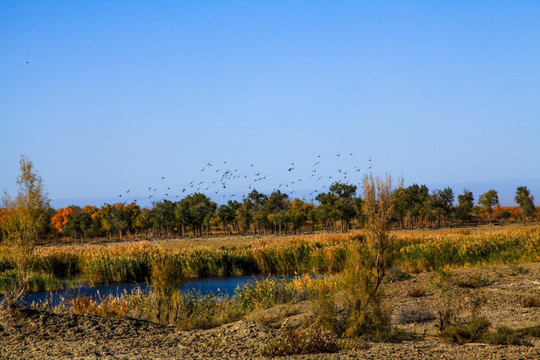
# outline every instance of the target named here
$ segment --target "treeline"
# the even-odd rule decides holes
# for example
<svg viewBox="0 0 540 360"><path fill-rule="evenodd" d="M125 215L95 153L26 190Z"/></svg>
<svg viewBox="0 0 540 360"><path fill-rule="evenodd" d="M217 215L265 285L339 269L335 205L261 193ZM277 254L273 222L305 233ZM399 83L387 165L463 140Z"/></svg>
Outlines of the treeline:
<svg viewBox="0 0 540 360"><path fill-rule="evenodd" d="M122 203L106 204L99 208L95 206L71 206L56 210L49 207L46 216L49 220L44 222L42 232L47 234L46 238L68 237L74 240L96 237L114 237L123 238L127 236L162 237L172 237L197 236L213 234L286 234L317 230L346 231L354 227L363 227L362 198L357 195L357 186L336 182L330 187L328 192L317 194L317 205L297 199L291 199L287 194L277 190L268 195L252 190L241 202L233 200L219 206L204 194L195 193L176 202L165 200L153 204L152 208L142 208L134 202L126 205ZM476 203L472 192L465 190L458 196L456 205L453 189L449 188L430 192L426 185L414 184L408 187L398 187L393 198L393 222L395 227L408 229L500 222L526 222L540 218L540 209L534 206L534 199L527 187L517 187L515 200L519 207L500 207L497 191L492 190L480 195ZM0 208L0 228L4 228L10 217L10 210Z"/></svg>

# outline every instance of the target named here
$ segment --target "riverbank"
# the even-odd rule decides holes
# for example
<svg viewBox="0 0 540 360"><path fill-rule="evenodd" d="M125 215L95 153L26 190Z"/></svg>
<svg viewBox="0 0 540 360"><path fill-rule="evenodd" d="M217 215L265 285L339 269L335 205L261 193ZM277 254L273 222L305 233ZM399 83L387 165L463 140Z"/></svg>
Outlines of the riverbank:
<svg viewBox="0 0 540 360"><path fill-rule="evenodd" d="M114 318L30 310L2 314L0 318L0 358L19 359L27 358L60 359L82 358L135 359L149 358L162 359L200 359L263 358L261 352L269 341L280 334L279 326L285 322L295 325L312 320L313 311L308 301L278 305L268 309L260 309L247 315L241 320L208 330L183 331L178 329L132 318ZM425 272L402 281L393 281L384 284L384 300L392 309L392 322L394 326L415 335L416 340L397 343L360 342L336 353L295 355L288 358L295 359L414 359L536 359L540 358L540 343L537 337L525 336L529 345L490 345L486 343L476 343L461 345L449 343L439 337L434 318L420 319L404 322L404 316L408 310L417 307L433 315L437 298L432 283L437 274ZM468 295L485 299L479 313L491 322L490 332L504 325L518 331L540 325L540 308L526 300L538 295L540 272L540 263L457 269L454 273L461 287Z"/></svg>

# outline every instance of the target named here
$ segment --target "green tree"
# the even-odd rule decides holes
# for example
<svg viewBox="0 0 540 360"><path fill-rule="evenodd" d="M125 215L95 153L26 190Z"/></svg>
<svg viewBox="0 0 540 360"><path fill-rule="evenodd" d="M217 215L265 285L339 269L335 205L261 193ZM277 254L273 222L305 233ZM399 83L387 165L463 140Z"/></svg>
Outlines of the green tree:
<svg viewBox="0 0 540 360"><path fill-rule="evenodd" d="M73 211L68 217L69 219L64 228L64 232L68 233L70 236L76 240L78 237L84 239L87 233L92 230L93 222L91 216L88 212L84 212L79 206L72 206Z"/></svg>
<svg viewBox="0 0 540 360"><path fill-rule="evenodd" d="M404 229L404 220L408 213L407 195L404 187L400 187L396 189L393 197L394 201L393 207L394 209L394 217L399 223L400 229Z"/></svg>
<svg viewBox="0 0 540 360"><path fill-rule="evenodd" d="M177 219L175 213L177 208L177 204L168 200L163 200L162 202L158 202L153 204L152 213L152 220L154 229L157 229L162 236L169 236L172 232L177 224Z"/></svg>
<svg viewBox="0 0 540 360"><path fill-rule="evenodd" d="M250 211L252 212L251 215L255 225L255 231L260 235L262 230L268 222L267 215L265 212L265 205L269 198L264 194L260 193L254 189L249 193L247 198L251 203Z"/></svg>
<svg viewBox="0 0 540 360"><path fill-rule="evenodd" d="M411 229L413 228L415 223L418 225L420 221L427 213L426 208L426 204L429 198L429 190L427 186L423 185L414 184L404 189L405 191L407 208L407 212L409 220L409 224Z"/></svg>
<svg viewBox="0 0 540 360"><path fill-rule="evenodd" d="M146 208L142 208L139 213L135 219L135 229L139 232L144 232L146 237L147 235L148 237L148 231L151 229L152 225L152 212L151 210Z"/></svg>
<svg viewBox="0 0 540 360"><path fill-rule="evenodd" d="M17 179L17 183L19 187L18 193L14 200L5 192L3 199L3 205L10 213L10 215L3 225L4 236L8 241L12 247L17 260L17 268L20 288L12 296L8 296L8 305L12 306L18 297L27 289L31 260L33 256L35 246L40 242L44 240L49 228L51 214L49 211L49 200L43 186L42 179L34 169L32 162L26 156L21 156L20 163L20 168L21 174Z"/></svg>
<svg viewBox="0 0 540 360"><path fill-rule="evenodd" d="M292 222L293 226L293 229L295 233L303 231L302 228L310 217L310 215L313 210L313 205L305 202L299 199L300 198L295 198L289 209L287 213L288 217Z"/></svg>
<svg viewBox="0 0 540 360"><path fill-rule="evenodd" d="M485 211L487 212L490 225L492 225L492 218L493 208L496 207L500 206L499 203L498 194L496 190L492 189L479 196L478 204L482 206Z"/></svg>
<svg viewBox="0 0 540 360"><path fill-rule="evenodd" d="M289 196L279 190L274 190L270 195L267 200L265 204L267 218L272 224L274 228L274 232L278 231L280 235L285 227L285 230L287 225L289 218L288 220L287 212L290 206Z"/></svg>
<svg viewBox="0 0 540 360"><path fill-rule="evenodd" d="M352 185L343 183L336 182L331 185L329 189L331 193L335 195L336 201L332 204L334 205L333 210L334 219L341 221L341 230L344 231L349 229L351 220L355 217L356 213L355 206L354 202L357 188L356 185Z"/></svg>
<svg viewBox="0 0 540 360"><path fill-rule="evenodd" d="M217 216L219 221L224 228L224 232L228 229L230 235L232 232L232 228L235 228L237 224L236 212L241 204L234 200L229 200L227 204L222 204L217 210Z"/></svg>
<svg viewBox="0 0 540 360"><path fill-rule="evenodd" d="M430 209L430 213L432 217L432 220L437 220L439 228L441 225L441 218L443 221L443 227L446 223L447 217L451 215L454 209L453 204L454 199L453 190L448 187L443 190L434 190L428 201L428 205Z"/></svg>
<svg viewBox="0 0 540 360"><path fill-rule="evenodd" d="M239 207L236 212L236 216L238 223L239 227L244 235L248 232L250 227L253 222L253 212L254 204L249 198L245 198Z"/></svg>
<svg viewBox="0 0 540 360"><path fill-rule="evenodd" d="M527 222L528 218L533 214L535 210L534 201L534 197L530 193L529 189L525 186L519 186L516 190L515 202L520 206L521 214L522 212L523 222Z"/></svg>
<svg viewBox="0 0 540 360"><path fill-rule="evenodd" d="M117 203L112 206L111 217L110 219L111 223L111 231L114 233L118 233L120 239L124 238L123 235L129 228L129 215L127 210L125 206L121 203Z"/></svg>
<svg viewBox="0 0 540 360"><path fill-rule="evenodd" d="M455 217L462 223L470 220L472 211L474 206L474 200L473 193L465 188L462 195L458 195L458 204L455 210Z"/></svg>
<svg viewBox="0 0 540 360"><path fill-rule="evenodd" d="M319 223L321 223L325 231L330 223L331 223L333 231L335 226L334 219L336 218L334 210L335 208L335 204L337 201L337 196L333 193L330 192L326 193L319 193L315 199L320 203L316 210Z"/></svg>
<svg viewBox="0 0 540 360"><path fill-rule="evenodd" d="M191 228L194 235L202 235L204 226L208 224L210 218L214 213L217 207L216 203L212 202L207 196L201 193L196 193L186 197L179 202L178 203L174 212L176 219L182 226Z"/></svg>

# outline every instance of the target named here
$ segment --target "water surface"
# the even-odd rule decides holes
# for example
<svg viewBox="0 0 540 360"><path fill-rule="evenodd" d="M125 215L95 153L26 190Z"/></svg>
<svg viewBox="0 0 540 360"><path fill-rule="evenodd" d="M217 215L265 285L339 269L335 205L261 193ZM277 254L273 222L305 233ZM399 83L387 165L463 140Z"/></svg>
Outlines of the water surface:
<svg viewBox="0 0 540 360"><path fill-rule="evenodd" d="M130 292L138 288L145 292L150 286L146 283L124 283L122 284L117 284L93 286L84 285L83 287L75 289L41 292L25 294L22 299L26 304L41 303L49 299L55 307L78 296L90 296L94 301L99 302L101 299L110 295L118 296L125 292ZM205 278L188 280L181 287L181 291L185 293L194 292L202 294L233 295L237 287L241 288L249 284L269 278L261 276L257 277L251 276L237 276L233 277ZM283 280L290 280L296 277L277 276L270 279Z"/></svg>

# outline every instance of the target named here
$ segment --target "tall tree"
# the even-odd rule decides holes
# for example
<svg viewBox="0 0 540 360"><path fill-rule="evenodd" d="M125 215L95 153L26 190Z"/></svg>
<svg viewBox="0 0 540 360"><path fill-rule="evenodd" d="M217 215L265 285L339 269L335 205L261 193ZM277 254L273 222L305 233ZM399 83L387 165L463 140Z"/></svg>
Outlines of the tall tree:
<svg viewBox="0 0 540 360"><path fill-rule="evenodd" d="M472 211L474 206L474 200L473 193L465 188L462 195L458 195L458 204L455 210L455 217L462 223L470 220Z"/></svg>
<svg viewBox="0 0 540 360"><path fill-rule="evenodd" d="M430 212L434 219L438 221L438 226L441 227L441 217L443 221L443 227L446 223L447 217L451 215L453 211L453 204L454 198L453 191L449 186L443 190L434 190L428 202L430 208Z"/></svg>
<svg viewBox="0 0 540 360"><path fill-rule="evenodd" d="M350 221L355 217L356 213L354 202L355 197L357 188L356 185L352 185L343 183L336 182L331 185L329 189L332 194L335 194L337 201L334 202L334 207L333 211L335 218L335 220L339 220L341 223L341 230L344 231L349 229L350 225Z"/></svg>
<svg viewBox="0 0 540 360"><path fill-rule="evenodd" d="M73 239L81 238L82 241L85 238L87 233L91 230L93 222L91 215L87 212L83 211L79 206L71 206L70 208L73 210L68 217L68 221L63 229L65 233L69 234Z"/></svg>
<svg viewBox="0 0 540 360"><path fill-rule="evenodd" d="M404 187L400 187L395 190L393 196L394 202L393 206L394 212L394 217L399 223L401 229L405 228L404 227L404 220L408 213L407 195Z"/></svg>
<svg viewBox="0 0 540 360"><path fill-rule="evenodd" d="M426 204L429 198L429 190L427 186L423 185L414 184L406 188L405 187L406 202L410 228L412 229L415 223L418 224L423 216L427 214L426 208Z"/></svg>
<svg viewBox="0 0 540 360"><path fill-rule="evenodd" d="M268 223L267 215L265 212L265 205L269 198L264 194L260 193L254 189L248 194L247 198L252 204L251 208L251 212L252 212L251 216L255 224L255 230L260 236L262 228Z"/></svg>
<svg viewBox="0 0 540 360"><path fill-rule="evenodd" d="M253 212L254 204L249 198L245 198L244 200L238 208L236 212L236 216L238 223L239 227L244 235L248 232L250 227L253 222Z"/></svg>
<svg viewBox="0 0 540 360"><path fill-rule="evenodd" d="M208 225L210 218L214 213L217 207L218 206L205 195L201 193L196 193L186 197L179 202L178 203L174 212L177 222L181 224L184 227L190 227L194 235L202 235L204 226Z"/></svg>
<svg viewBox="0 0 540 360"><path fill-rule="evenodd" d="M4 224L3 229L5 238L10 242L14 249L17 256L17 267L21 284L21 289L19 295L26 290L30 269L30 262L33 256L35 246L44 239L48 231L50 222L49 201L40 176L34 169L32 162L27 157L22 156L20 160L20 168L21 174L17 179L17 183L19 187L18 193L14 200L5 192L3 199L3 205L11 214Z"/></svg>
<svg viewBox="0 0 540 360"><path fill-rule="evenodd" d="M225 232L227 229L230 235L232 232L232 228L235 228L237 223L236 218L236 212L240 205L236 200L229 200L227 204L222 204L217 210L217 216L224 229Z"/></svg>
<svg viewBox="0 0 540 360"><path fill-rule="evenodd" d="M145 231L144 232L146 237L147 235L148 237L148 231L151 229L152 225L152 212L151 210L146 208L142 208L135 220L135 229L139 232Z"/></svg>
<svg viewBox="0 0 540 360"><path fill-rule="evenodd" d="M299 199L300 198L295 198L288 211L287 212L288 218L292 221L294 233L301 232L304 225L310 217L311 212L314 211L314 206Z"/></svg>
<svg viewBox="0 0 540 360"><path fill-rule="evenodd" d="M534 198L526 186L519 186L516 190L515 202L520 206L521 214L522 212L523 222L527 222L528 218L533 214L535 210L534 202Z"/></svg>
<svg viewBox="0 0 540 360"><path fill-rule="evenodd" d="M479 196L478 204L482 206L485 211L487 212L490 225L492 225L492 218L493 208L497 206L501 206L499 204L498 194L496 190L492 189Z"/></svg>
<svg viewBox="0 0 540 360"><path fill-rule="evenodd" d="M266 211L265 211L267 218L272 224L274 228L274 232L278 231L281 235L283 228L287 226L288 219L287 214L290 204L289 196L279 190L274 190L270 195L267 200L265 204Z"/></svg>
<svg viewBox="0 0 540 360"><path fill-rule="evenodd" d="M162 202L154 203L152 211L153 227L158 230L162 236L169 236L172 232L177 222L175 215L177 204L168 200L163 200Z"/></svg>
<svg viewBox="0 0 540 360"><path fill-rule="evenodd" d="M327 193L319 193L315 199L320 203L316 210L317 214L318 221L322 224L324 229L327 229L328 224L331 224L334 231L335 225L333 220L335 219L334 213L335 205L337 201L337 196L333 193L329 192Z"/></svg>

